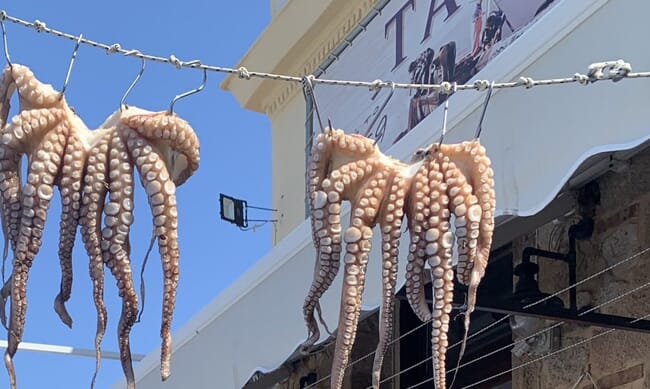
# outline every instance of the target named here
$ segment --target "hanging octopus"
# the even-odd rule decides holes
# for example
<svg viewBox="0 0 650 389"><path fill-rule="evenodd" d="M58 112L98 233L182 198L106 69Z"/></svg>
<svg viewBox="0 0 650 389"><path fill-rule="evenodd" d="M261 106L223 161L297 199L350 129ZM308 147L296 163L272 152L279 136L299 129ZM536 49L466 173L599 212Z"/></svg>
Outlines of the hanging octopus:
<svg viewBox="0 0 650 389"><path fill-rule="evenodd" d="M15 354L23 332L26 308L26 285L29 269L40 248L42 234L54 186L61 191L62 210L59 251L62 274L60 292L55 301L55 310L65 324L71 327L72 321L64 305L70 296L72 280L72 251L77 225L81 226L82 237L90 259L90 273L94 289L94 299L97 309L96 376L100 357L99 348L106 324L106 310L103 303L103 265L107 266L116 279L123 305L118 330L121 361L129 389L135 387L128 336L138 311L137 297L133 289L130 261L129 228L133 220L133 165L137 168L149 201L165 277L161 334L161 374L164 381L170 374L171 341L170 328L178 279L178 242L175 191L198 168L199 148L197 136L185 121L166 112L149 112L132 107L115 113L97 131L90 131L68 106L62 94L37 80L28 68L14 64L5 68L0 86L0 118L3 125L0 149L0 188L3 232L14 253L12 276L2 289L3 299L11 295L8 345L5 356L11 387L15 389L16 381L12 359ZM16 88L19 94L19 113L6 125L11 95ZM28 163L26 184L21 185L19 163L23 155L27 156ZM100 231L103 211L105 227Z"/></svg>
<svg viewBox="0 0 650 389"><path fill-rule="evenodd" d="M420 319L433 321L432 345L436 370L436 388L445 388L445 356L453 290L452 247L455 239L450 227L451 214L455 215L456 239L459 248L458 279L469 287L465 327L469 329L469 315L474 309L477 287L484 274L490 249L494 219L494 198L492 171L484 150L477 141L454 145L433 146L418 153L409 166L382 154L371 140L358 135L348 135L339 130L328 129L318 136L312 148L308 188L313 239L317 255L313 281L303 306L303 311L309 335L301 348L308 349L321 335L313 312L320 312L319 300L338 274L342 240L346 243L345 268L338 330L331 376L331 388L341 388L345 370L356 332L373 227L379 223L382 234L382 269L383 285L378 344L372 371L373 388L379 388L381 365L392 334L393 300L397 275L398 248L403 214L407 215L411 238L406 275L406 286L409 302ZM429 308L424 293L424 270L425 260L431 266L435 300L433 313ZM352 202L350 227L341 236L340 207L343 200Z"/></svg>
<svg viewBox="0 0 650 389"><path fill-rule="evenodd" d="M418 151L416 158L424 159L412 182L406 206L406 212L410 234L410 244L406 270L406 294L409 302L416 315L424 322L432 321L432 347L435 388L442 389L446 387L445 357L448 344L448 334L453 295L452 249L454 244L454 236L450 228L450 217L454 215L455 235L458 251L457 279L463 284L468 286L467 308L464 319L465 333L461 348L459 360L463 355L470 323L470 315L474 311L478 286L485 273L490 251L494 221L495 202L493 172L490 166L490 161L478 140L452 145L432 145L428 149ZM429 309L425 296L423 275L425 262L430 266L434 300L433 311Z"/></svg>
<svg viewBox="0 0 650 389"><path fill-rule="evenodd" d="M100 135L88 154L80 215L81 232L83 241L90 259L90 272L93 283L98 326L95 340L96 360L96 376L99 366L99 349L106 327L106 310L103 303L103 265L107 266L116 279L122 301L122 312L118 326L119 347L123 370L127 379L127 387L134 387L134 378L129 341L129 335L138 315L138 298L134 287L130 262L129 230L133 220L133 164L137 168L141 183L147 194L152 213L154 228L163 265L164 285L162 326L161 374L164 381L170 376L171 340L171 323L178 280L178 263L179 259L175 189L186 181L198 167L199 157L198 139L187 123L181 119L164 112L153 113L133 107L115 112L101 127ZM101 228L101 217L104 213L104 228Z"/></svg>
<svg viewBox="0 0 650 389"><path fill-rule="evenodd" d="M331 373L331 387L340 389L355 337L359 316L367 262L370 250L373 226L379 224L382 235L382 258L383 292L380 322L380 338L373 366L373 381L378 383L383 358L392 334L393 299L397 275L397 258L404 203L413 170L409 166L382 154L371 140L356 134L348 135L339 130L328 129L318 136L312 149L309 188L310 210L314 242L317 254L314 278L303 308L309 336L301 348L306 349L315 343L320 336L318 326L314 317L314 310L319 310L319 299L329 287L338 272L342 240L346 245L344 277L335 355ZM341 201L350 201L352 205L350 225L342 234L340 220Z"/></svg>

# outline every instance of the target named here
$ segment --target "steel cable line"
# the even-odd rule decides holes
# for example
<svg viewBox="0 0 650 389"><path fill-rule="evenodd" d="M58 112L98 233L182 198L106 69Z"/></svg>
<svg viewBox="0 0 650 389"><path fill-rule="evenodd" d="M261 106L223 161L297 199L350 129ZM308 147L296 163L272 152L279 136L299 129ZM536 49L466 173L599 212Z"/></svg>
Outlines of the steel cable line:
<svg viewBox="0 0 650 389"><path fill-rule="evenodd" d="M650 246L615 263L573 284L559 290L550 295L540 299L523 307L523 309L527 309L542 303L550 299L566 292L573 288L583 284L609 271L640 257L650 251ZM513 314L508 314L483 328L474 332L468 336L468 340L473 338L490 329L510 318ZM387 346L391 346L395 343L425 326L433 321L433 319L424 322L412 329L389 342ZM428 358L406 368L388 377L381 380L380 383L384 383L430 360L433 357ZM375 351L369 353L351 362L345 368L346 370L358 363L374 355ZM320 383L330 378L331 375L328 374L315 382L305 387L305 389L313 388ZM563 324L563 321L532 335L535 336ZM650 286L650 281L648 284L628 292L625 295L632 293L640 289ZM450 350L460 345L463 341L459 341L447 348ZM462 364L459 368L466 366L478 360L479 359ZM598 308L598 307L582 313L583 315ZM455 367L454 369L447 371L447 373L455 371ZM511 347L514 343L506 346ZM612 300L605 303L614 302ZM366 389L371 389L371 386ZM621 298L623 295L617 298Z"/></svg>

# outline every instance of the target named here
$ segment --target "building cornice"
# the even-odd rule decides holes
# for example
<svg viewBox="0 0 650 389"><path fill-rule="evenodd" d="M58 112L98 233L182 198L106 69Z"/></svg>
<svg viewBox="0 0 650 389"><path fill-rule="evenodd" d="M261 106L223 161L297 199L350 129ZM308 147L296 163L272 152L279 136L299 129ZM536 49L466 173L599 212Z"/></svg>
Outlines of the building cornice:
<svg viewBox="0 0 650 389"><path fill-rule="evenodd" d="M357 24L372 8L377 0L327 0L315 1L291 0L271 22L257 40L239 62L236 67L243 66L250 70L298 76L311 74L345 38ZM301 90L300 84L261 79L241 80L235 75L231 74L220 85L222 89L231 91L241 106L247 109L272 115L280 109Z"/></svg>

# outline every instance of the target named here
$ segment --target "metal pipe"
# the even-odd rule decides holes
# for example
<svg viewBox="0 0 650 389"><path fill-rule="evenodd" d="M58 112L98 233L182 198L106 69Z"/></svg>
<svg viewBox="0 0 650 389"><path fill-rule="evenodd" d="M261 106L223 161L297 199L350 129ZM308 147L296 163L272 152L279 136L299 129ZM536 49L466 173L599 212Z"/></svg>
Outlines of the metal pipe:
<svg viewBox="0 0 650 389"><path fill-rule="evenodd" d="M95 350L58 345L26 342L21 342L19 346L19 350L55 354L60 354L74 356L81 356L95 358ZM120 360L120 355L118 352L102 351L102 358L105 359ZM132 359L135 361L140 361L144 358L144 354L132 354ZM0 340L0 348L7 348L8 341L4 340Z"/></svg>

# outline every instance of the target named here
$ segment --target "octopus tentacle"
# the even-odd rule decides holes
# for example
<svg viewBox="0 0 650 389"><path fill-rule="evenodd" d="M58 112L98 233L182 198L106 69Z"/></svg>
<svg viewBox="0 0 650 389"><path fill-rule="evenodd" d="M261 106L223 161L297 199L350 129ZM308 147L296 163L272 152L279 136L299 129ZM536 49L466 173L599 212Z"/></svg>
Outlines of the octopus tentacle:
<svg viewBox="0 0 650 389"><path fill-rule="evenodd" d="M10 108L10 102L13 92L18 88L20 111L26 111L36 108L51 107L66 104L58 99L58 94L50 85L42 84L27 67L16 64L6 66L3 70L0 82L0 110L1 128L5 129L5 126ZM20 152L4 145L0 149L0 191L2 195L2 225L4 240L2 267L3 281L5 274L5 265L9 247L15 252L21 215L20 194ZM0 291L0 320L6 329L6 317L4 308L11 289L11 280L7 280ZM20 117L14 119L21 121ZM33 124L28 122L28 126Z"/></svg>
<svg viewBox="0 0 650 389"><path fill-rule="evenodd" d="M0 96L4 100L4 104L0 109L0 116L7 117L9 106L9 101L14 90L17 90L19 95L19 102L21 109L61 107L65 104L59 93L51 85L40 82L29 68L23 65L15 64L5 66L0 84Z"/></svg>
<svg viewBox="0 0 650 389"><path fill-rule="evenodd" d="M368 226L368 222L359 217L353 217L350 227L345 231L344 238L346 245L346 253L344 258L345 266L345 277L342 288L342 298L339 316L339 325L336 342L336 348L331 373L332 388L342 388L345 369L348 363L357 328L360 312L361 298L365 281L365 271L371 247L372 228Z"/></svg>
<svg viewBox="0 0 650 389"><path fill-rule="evenodd" d="M180 186L198 169L199 161L199 141L193 130L185 120L175 116L169 115L165 112L157 112L159 113L139 114L123 118L123 124L131 129L147 140L151 141L154 146L162 146L157 149L169 149L170 153L159 153L162 160L166 165L169 175L176 186Z"/></svg>
<svg viewBox="0 0 650 389"><path fill-rule="evenodd" d="M340 217L342 198L344 190L351 185L356 185L359 179L363 177L363 170L353 161L333 171L328 178L322 179L322 190L314 191L311 204L313 222L312 227L317 240L317 258L314 275L310 289L303 305L304 318L310 335L300 348L304 350L313 345L320 338L320 332L314 317L314 309L320 310L319 300L331 285L337 274L339 269L341 250L341 226Z"/></svg>
<svg viewBox="0 0 650 389"><path fill-rule="evenodd" d="M443 145L441 151L452 161L466 179L472 189L472 193L477 200L480 207L479 231L476 255L471 273L472 280L466 280L468 285L478 285L485 272L490 252L494 222L495 198L493 172L490 166L490 161L486 154L485 148L481 146L479 140L477 139L472 141L464 142L458 145Z"/></svg>
<svg viewBox="0 0 650 389"><path fill-rule="evenodd" d="M55 297L54 309L64 324L72 328L72 320L64 304L70 299L72 283L72 253L77 227L79 223L79 213L81 202L81 192L82 176L84 165L85 153L83 145L76 135L71 135L67 141L60 180L58 185L61 193L62 211L60 223L60 229L59 256L62 275L59 294Z"/></svg>
<svg viewBox="0 0 650 389"><path fill-rule="evenodd" d="M464 319L464 335L458 360L459 365L465 350L470 324L470 316L475 307L478 286L485 273L489 257L494 226L494 216L495 204L493 172L490 166L490 161L478 140L474 140L457 145L446 145L443 152L453 161L449 165L449 176L447 181L455 186L449 188L450 195L456 195L452 202L455 207L451 209L456 216L456 227L459 249L458 279L468 286L467 308ZM458 371L457 368L454 375L454 380Z"/></svg>
<svg viewBox="0 0 650 389"><path fill-rule="evenodd" d="M131 360L129 340L130 332L137 317L138 311L138 298L134 287L130 262L129 232L133 217L133 169L129 162L129 155L118 131L113 131L111 139L108 168L109 174L109 199L104 206L103 211L105 215L104 220L105 227L102 232L103 239L101 244L103 260L117 281L119 294L122 299L122 310L118 326L118 336L122 367L126 377L128 389L134 387L135 381Z"/></svg>
<svg viewBox="0 0 650 389"><path fill-rule="evenodd" d="M334 359L331 372L331 382L333 388L341 388L346 366L348 362L355 337L361 308L361 301L365 280L365 271L371 246L372 229L377 220L381 201L384 197L386 185L380 186L380 181L385 181L390 174L387 168L383 166L379 160L373 159L364 164L365 174L369 176L371 172L376 171L373 175L364 180L362 185L351 185L343 194L343 199L350 199L353 204L350 225L345 232L343 237L346 244L346 253L344 257L345 267L345 277L343 282L337 336ZM323 188L327 190L327 184L324 179ZM362 162L358 160L357 165Z"/></svg>
<svg viewBox="0 0 650 389"><path fill-rule="evenodd" d="M318 312L320 321L327 327L320 314L321 310L319 299L328 288L338 272L340 257L340 242L341 238L340 219L340 201L336 204L328 204L327 193L319 189L330 168L330 161L333 150L337 147L339 143L333 142L334 134L339 134L334 130L328 128L317 137L315 142L312 146L310 155L311 161L308 176L308 196L310 208L310 218L312 234L312 241L314 245L317 257L315 262L313 280L303 305L303 312L308 331L308 339L300 346L304 352L320 338L320 332L314 316L314 309ZM329 224L330 215L334 219L334 223ZM326 246L321 250L322 245Z"/></svg>
<svg viewBox="0 0 650 389"><path fill-rule="evenodd" d="M90 387L94 386L95 380L99 370L101 358L101 343L106 329L107 311L103 300L104 284L104 265L101 247L101 215L107 190L105 181L108 175L108 168L106 158L109 148L109 137L105 136L98 140L97 144L88 151L86 172L84 176L84 185L80 211L80 229L82 238L89 260L89 273L93 286L93 298L97 314L97 326L94 344L95 350L95 370Z"/></svg>
<svg viewBox="0 0 650 389"><path fill-rule="evenodd" d="M312 283L303 305L303 312L308 331L308 338L300 347L304 352L320 338L320 332L314 316L314 310L320 312L320 298L331 285L339 270L341 242L340 210L344 188L355 185L365 177L366 161L355 161L374 151L374 147L364 138L347 136L340 130L325 129L326 131L318 136L312 148L312 161L310 166L309 179L310 217L312 228L312 236L317 255ZM337 157L335 162L331 159L335 153ZM321 317L321 322L330 332ZM355 156L355 151L360 154Z"/></svg>
<svg viewBox="0 0 650 389"><path fill-rule="evenodd" d="M10 378L11 386L15 387L15 373L12 359L15 354L23 332L26 312L26 286L29 269L35 256L40 249L42 232L53 191L54 180L58 173L64 149L65 138L69 128L66 123L61 123L42 137L36 137L37 131L32 128L31 133L24 132L26 140L35 139L43 139L30 157L27 182L22 190L21 196L23 211L13 267L11 295L11 309L8 345L5 354L5 362ZM20 135L22 128L18 131L18 127L14 127L13 136L3 133L3 144L12 145L16 140L20 142ZM55 115L42 113L38 120L51 126L59 122ZM47 128L46 124L41 126Z"/></svg>
<svg viewBox="0 0 650 389"><path fill-rule="evenodd" d="M425 237L427 244L425 252L431 271L434 302L432 313L432 350L434 365L434 381L436 388L446 388L446 352L448 345L449 316L452 308L453 294L453 273L451 259L452 255L453 235L450 229L450 213L447 207L449 200L447 193L447 184L442 181L442 175L438 170L438 162L435 158L430 161L430 170L434 172L428 175L434 179L429 181L429 191L431 216L429 228L426 232Z"/></svg>
<svg viewBox="0 0 650 389"><path fill-rule="evenodd" d="M313 224L318 242L317 247L317 256L312 283L303 305L303 314L308 330L309 337L301 346L302 351L306 350L320 338L320 332L314 316L314 310L320 311L319 299L332 283L338 272L340 260L341 245L340 204L340 192L332 191L330 196L323 191L317 191L311 203L313 218Z"/></svg>
<svg viewBox="0 0 650 389"><path fill-rule="evenodd" d="M380 225L382 233L382 283L383 287L382 304L379 322L379 340L376 350L373 364L372 383L374 389L379 389L383 359L393 335L394 298L398 267L397 263L399 254L398 249L402 223L404 203L409 181L399 174L393 179L385 204L381 203L383 209L385 205L385 212L382 212ZM386 184L382 183L380 178L377 183L381 187L386 187Z"/></svg>
<svg viewBox="0 0 650 389"><path fill-rule="evenodd" d="M166 165L151 145L131 130L125 129L127 144L130 155L138 170L141 182L147 194L152 212L163 267L164 285L163 308L161 330L162 343L161 348L161 376L164 381L170 376L171 341L171 322L174 308L176 291L179 275L179 259L177 225L177 213L175 193L176 186L170 177Z"/></svg>
<svg viewBox="0 0 650 389"><path fill-rule="evenodd" d="M17 203L20 180L18 176L20 170L18 165L20 158L18 154L12 150L6 147L0 147L0 208L2 212L2 227L4 242L2 265L2 278L4 285L9 285L5 280L5 266L10 244L13 252L15 250L16 240L10 238L9 225L9 220L11 216L11 203ZM7 122L8 115L10 108L10 101L14 86L10 68L6 67L3 71L2 78L0 81L0 129L4 129ZM4 304L2 307L2 323L6 328L6 320L4 317ZM8 286L2 288L6 291L2 299L4 302L8 296Z"/></svg>
<svg viewBox="0 0 650 389"><path fill-rule="evenodd" d="M405 208L408 221L410 238L409 253L407 257L406 274L406 293L407 299L416 316L423 322L428 322L431 318L431 312L426 299L424 287L425 283L424 273L425 259L425 251L427 244L425 237L431 220L435 223L435 219L430 219L430 202L428 181L435 172L429 173L429 163L423 163L417 171L412 181Z"/></svg>
<svg viewBox="0 0 650 389"><path fill-rule="evenodd" d="M9 148L0 146L0 194L2 201L2 229L5 242L3 252L2 268L3 280L5 275L5 264L8 254L9 245L11 250L15 252L17 242L18 230L21 209L20 202L20 155ZM2 288L7 292L1 293L0 300L0 312L3 325L5 324L4 315L4 304L8 296L8 288Z"/></svg>
<svg viewBox="0 0 650 389"><path fill-rule="evenodd" d="M331 152L332 144L324 134L317 138L316 142L312 145L310 154L311 162L310 169L308 173L308 194L312 235L312 241L314 245L317 257L315 262L312 283L303 305L303 313L308 332L308 338L299 348L305 353L320 337L320 331L314 316L314 309L320 313L321 309L319 299L328 287L321 285L330 278L334 279L339 269L338 261L334 265L331 258L333 250L332 246L334 239L339 252L337 260L340 260L340 226L337 233L327 229L329 212L326 192L318 190L328 168L327 166ZM335 204L332 209L336 214L340 214L340 203L337 208ZM330 252L321 253L321 245L326 245L325 251ZM318 236L323 234L323 238Z"/></svg>

